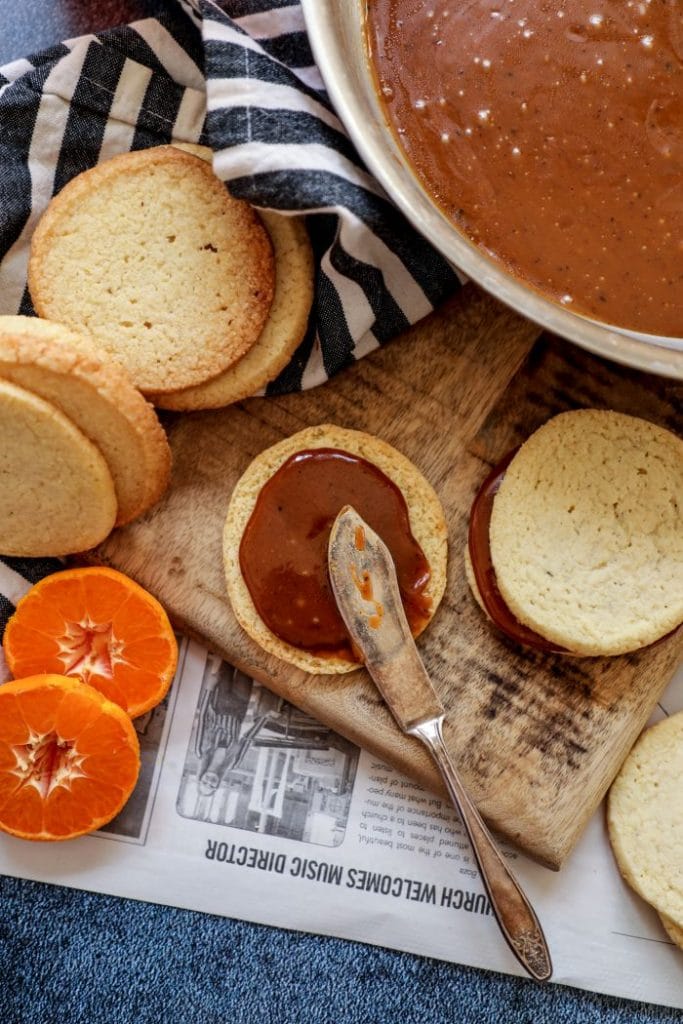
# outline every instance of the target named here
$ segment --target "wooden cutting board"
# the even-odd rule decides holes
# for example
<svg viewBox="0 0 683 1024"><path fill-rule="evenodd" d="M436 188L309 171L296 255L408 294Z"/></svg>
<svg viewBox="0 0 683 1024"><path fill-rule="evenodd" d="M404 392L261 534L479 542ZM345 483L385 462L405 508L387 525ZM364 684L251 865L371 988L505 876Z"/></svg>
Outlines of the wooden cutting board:
<svg viewBox="0 0 683 1024"><path fill-rule="evenodd" d="M682 385L608 364L554 338L537 338L537 329L468 286L454 301L396 341L359 362L325 386L303 394L253 400L216 412L180 416L167 422L174 458L173 486L163 501L141 520L114 533L96 552L96 559L129 574L158 596L178 624L284 697L432 790L444 792L436 772L419 742L401 735L364 670L345 676L308 676L265 653L240 630L227 603L222 572L222 526L231 487L259 451L305 426L327 421L375 433L395 445L418 465L440 494L449 524L450 562L446 598L419 646L448 714L446 738L452 755L484 816L496 830L545 864L557 869L574 845L673 672L682 652L681 634L638 654L610 659L565 659L523 651L491 630L469 594L462 564L469 508L476 489L493 464L554 413L578 406L608 407L643 416L673 429L681 409Z"/></svg>

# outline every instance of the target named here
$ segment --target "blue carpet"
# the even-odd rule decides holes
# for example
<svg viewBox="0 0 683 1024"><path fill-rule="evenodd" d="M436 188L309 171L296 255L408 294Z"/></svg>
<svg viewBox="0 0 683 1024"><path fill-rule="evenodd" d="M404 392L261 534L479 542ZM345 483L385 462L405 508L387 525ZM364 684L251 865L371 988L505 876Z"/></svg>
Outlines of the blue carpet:
<svg viewBox="0 0 683 1024"><path fill-rule="evenodd" d="M0 1021L4 1024L183 1024L391 1024L649 1024L681 1024L680 1012L534 983L353 943L292 933L206 915L0 877Z"/></svg>

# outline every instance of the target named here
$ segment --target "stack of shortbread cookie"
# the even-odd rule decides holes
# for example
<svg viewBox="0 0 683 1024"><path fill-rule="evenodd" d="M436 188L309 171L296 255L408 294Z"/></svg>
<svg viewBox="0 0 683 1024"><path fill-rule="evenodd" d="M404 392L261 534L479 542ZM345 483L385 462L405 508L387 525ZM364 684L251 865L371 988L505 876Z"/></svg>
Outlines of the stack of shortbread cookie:
<svg viewBox="0 0 683 1024"><path fill-rule="evenodd" d="M51 201L34 234L29 265L29 289L38 318L0 316L0 555L63 555L96 546L115 526L138 517L158 500L169 482L171 450L150 402L175 411L214 408L251 396L279 374L305 336L313 295L313 258L307 234L300 221L269 213L260 218L248 204L233 198L211 170L210 151L200 147L163 146L118 156L76 177Z"/></svg>
<svg viewBox="0 0 683 1024"><path fill-rule="evenodd" d="M164 146L120 155L74 178L50 204L33 237L29 270L29 288L37 314L91 334L106 353L127 368L137 387L159 407L180 410L215 408L253 395L284 368L306 332L313 292L313 260L307 233L300 221L269 213L261 219L248 203L233 198L211 169L209 149Z"/></svg>
<svg viewBox="0 0 683 1024"><path fill-rule="evenodd" d="M10 555L60 555L87 549L100 542L116 524L127 523L151 506L166 489L170 471L170 452L166 437L153 409L136 388L125 369L107 358L88 336L58 324L31 317L0 317L0 553Z"/></svg>

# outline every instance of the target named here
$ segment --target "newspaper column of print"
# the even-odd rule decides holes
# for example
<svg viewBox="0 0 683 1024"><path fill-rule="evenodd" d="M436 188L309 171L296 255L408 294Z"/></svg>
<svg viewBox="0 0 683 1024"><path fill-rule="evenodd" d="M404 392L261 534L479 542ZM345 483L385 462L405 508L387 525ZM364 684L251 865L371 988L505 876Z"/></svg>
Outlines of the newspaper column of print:
<svg viewBox="0 0 683 1024"><path fill-rule="evenodd" d="M177 803L178 813L192 819L334 847L343 841L359 755L358 748L280 698L217 656L208 656L186 758Z"/></svg>

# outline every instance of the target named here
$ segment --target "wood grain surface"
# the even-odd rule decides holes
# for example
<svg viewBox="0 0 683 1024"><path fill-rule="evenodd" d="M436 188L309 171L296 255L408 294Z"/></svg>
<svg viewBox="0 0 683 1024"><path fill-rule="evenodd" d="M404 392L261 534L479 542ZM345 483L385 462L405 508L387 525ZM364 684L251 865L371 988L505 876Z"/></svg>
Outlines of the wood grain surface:
<svg viewBox="0 0 683 1024"><path fill-rule="evenodd" d="M143 519L114 533L96 552L96 558L129 574L156 594L179 624L289 700L429 788L443 793L437 773L420 744L400 733L363 669L344 677L308 676L266 654L240 630L227 603L222 570L222 526L231 489L252 458L265 447L306 426L326 421L370 431L394 444L419 466L441 496L449 526L449 579L444 603L418 645L447 711L446 744L479 808L492 827L546 865L557 868L567 856L650 713L681 657L681 634L634 655L611 659L560 658L524 651L499 636L487 624L467 589L462 558L472 497L491 466L553 413L577 406L608 407L643 416L671 427L681 408L681 385L607 364L564 342L538 335L537 329L468 286L448 305L397 340L354 365L325 386L303 394L251 400L225 410L167 420L174 457L173 485L166 498Z"/></svg>

